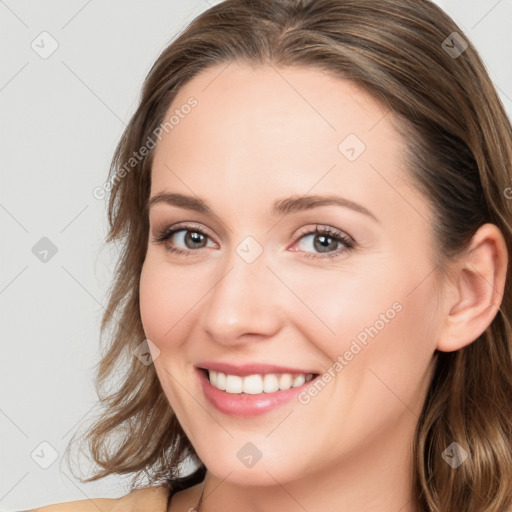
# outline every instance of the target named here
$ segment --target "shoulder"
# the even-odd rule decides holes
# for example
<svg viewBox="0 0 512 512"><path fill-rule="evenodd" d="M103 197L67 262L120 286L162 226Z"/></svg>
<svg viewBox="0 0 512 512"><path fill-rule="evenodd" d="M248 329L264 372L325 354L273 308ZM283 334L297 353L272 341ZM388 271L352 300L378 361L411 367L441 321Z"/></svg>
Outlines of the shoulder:
<svg viewBox="0 0 512 512"><path fill-rule="evenodd" d="M158 485L135 490L119 498L95 498L48 505L33 509L20 512L98 512L99 509L102 512L166 512L168 502L170 495L170 488L164 485Z"/></svg>

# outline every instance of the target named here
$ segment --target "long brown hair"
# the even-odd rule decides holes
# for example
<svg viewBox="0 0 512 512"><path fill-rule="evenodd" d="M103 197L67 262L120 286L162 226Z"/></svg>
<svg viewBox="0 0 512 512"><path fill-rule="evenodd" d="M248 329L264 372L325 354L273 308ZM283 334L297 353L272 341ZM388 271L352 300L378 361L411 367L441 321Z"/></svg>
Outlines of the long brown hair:
<svg viewBox="0 0 512 512"><path fill-rule="evenodd" d="M512 132L510 122L476 49L453 20L430 0L227 0L208 9L190 23L157 58L144 83L139 104L116 149L110 170L108 215L110 231L106 242L120 242L120 255L101 327L102 336L108 331L108 343L99 362L96 383L103 412L80 442L87 443L94 462L101 467L87 482L115 474L147 475L149 484L168 482L175 491L202 480L206 470L170 408L153 366L143 364L132 354L145 338L139 310L139 279L147 248L149 224L146 205L149 196L153 150L127 170L126 164L157 130L177 92L187 81L211 65L241 61L255 65L314 67L353 81L393 112L406 143L411 182L422 192L436 215L432 228L437 241L440 274L446 262L465 248L478 227L487 222L496 224L505 236L508 252L512 255L511 202L506 196L512 181ZM414 491L421 511L452 512L502 512L512 507L512 361L511 338L512 292L509 266L501 307L488 329L473 343L455 352L438 353L436 367L415 434L414 457ZM440 455L454 441L469 453L469 460L454 470ZM189 479L179 480L178 465L189 456L199 466ZM113 390L105 391L110 377L122 376Z"/></svg>

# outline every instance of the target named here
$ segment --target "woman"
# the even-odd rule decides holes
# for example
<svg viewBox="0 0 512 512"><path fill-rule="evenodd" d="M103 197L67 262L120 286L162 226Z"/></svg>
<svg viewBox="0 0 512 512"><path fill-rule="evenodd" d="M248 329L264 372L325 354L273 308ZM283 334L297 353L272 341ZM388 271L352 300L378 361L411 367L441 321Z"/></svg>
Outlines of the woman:
<svg viewBox="0 0 512 512"><path fill-rule="evenodd" d="M117 372L125 372L117 390L99 393L106 411L84 438L100 470L85 482L116 474L146 475L149 481L118 500L86 500L38 508L45 512L64 510L220 510L501 512L512 507L512 432L510 420L512 395L511 294L507 255L511 249L512 133L510 123L478 54L458 26L440 9L427 0L350 0L259 1L227 0L200 14L158 58L144 84L141 101L116 150L106 190L110 191L108 240L125 243L101 329L111 326L111 341L98 370L100 388ZM184 478L179 469L187 457L197 465L196 471Z"/></svg>

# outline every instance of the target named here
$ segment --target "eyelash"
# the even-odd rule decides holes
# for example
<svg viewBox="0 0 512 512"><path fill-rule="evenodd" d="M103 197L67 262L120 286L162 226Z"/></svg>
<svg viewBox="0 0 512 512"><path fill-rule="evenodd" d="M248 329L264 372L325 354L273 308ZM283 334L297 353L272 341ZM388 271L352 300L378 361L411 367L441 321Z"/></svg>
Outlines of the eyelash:
<svg viewBox="0 0 512 512"><path fill-rule="evenodd" d="M307 230L301 233L295 238L294 243L300 240L307 235L323 235L343 244L345 248L328 253L323 253L324 255L320 256L314 253L304 252L306 258L319 259L336 257L344 253L352 251L356 246L355 241L351 238L338 231L328 227L319 228L318 225L312 230ZM158 232L153 238L153 242L159 244L163 244L175 234L181 231L187 231L201 234L207 237L209 236L198 226L194 225L182 225L171 229L165 228ZM185 250L172 247L165 247L168 251L175 254L188 256L192 252L196 252L196 250Z"/></svg>

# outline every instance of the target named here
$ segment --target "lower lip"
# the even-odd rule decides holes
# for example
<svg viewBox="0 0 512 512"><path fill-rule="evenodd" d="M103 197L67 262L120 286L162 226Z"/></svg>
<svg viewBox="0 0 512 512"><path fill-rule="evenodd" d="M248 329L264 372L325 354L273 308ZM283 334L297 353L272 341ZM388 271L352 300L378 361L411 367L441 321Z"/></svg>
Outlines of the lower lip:
<svg viewBox="0 0 512 512"><path fill-rule="evenodd" d="M216 409L225 414L244 417L254 416L266 413L294 399L300 392L311 384L314 380L314 378L300 386L285 390L281 390L271 393L249 394L243 393L239 394L229 393L212 386L205 371L196 368L203 391L205 396Z"/></svg>

